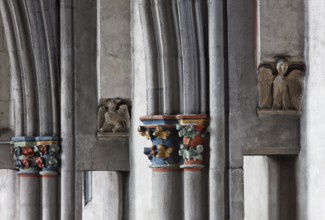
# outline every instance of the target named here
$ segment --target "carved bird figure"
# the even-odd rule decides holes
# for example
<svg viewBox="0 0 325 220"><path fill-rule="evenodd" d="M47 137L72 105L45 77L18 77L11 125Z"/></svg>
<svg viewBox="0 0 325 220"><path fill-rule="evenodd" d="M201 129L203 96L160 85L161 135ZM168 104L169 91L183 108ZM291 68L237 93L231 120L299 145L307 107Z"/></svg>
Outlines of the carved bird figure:
<svg viewBox="0 0 325 220"><path fill-rule="evenodd" d="M101 106L99 109L98 114L98 126L100 131L105 132L111 132L109 131L116 132L127 131L130 126L130 116L128 110L128 105L124 104L119 105L121 101L117 100L107 100L105 106Z"/></svg>
<svg viewBox="0 0 325 220"><path fill-rule="evenodd" d="M272 69L266 66L261 66L258 71L259 72L258 77L258 81L259 87L258 85L259 91L259 105L261 109L270 108L272 107L272 95L273 97L272 90L273 90L272 85L275 78L275 77L272 72Z"/></svg>
<svg viewBox="0 0 325 220"><path fill-rule="evenodd" d="M301 98L302 94L304 85L304 74L301 70L295 69L287 73L289 65L286 59L282 58L283 59L278 59L276 63L277 75L273 75L271 69L267 67L263 66L259 68L259 73L258 77L260 97L259 102L260 108L269 108L272 106L272 110L285 110L294 109L300 112L300 108Z"/></svg>
<svg viewBox="0 0 325 220"><path fill-rule="evenodd" d="M105 113L108 111L106 106L102 105L101 105L98 110L98 130L100 130L103 126L105 122Z"/></svg>

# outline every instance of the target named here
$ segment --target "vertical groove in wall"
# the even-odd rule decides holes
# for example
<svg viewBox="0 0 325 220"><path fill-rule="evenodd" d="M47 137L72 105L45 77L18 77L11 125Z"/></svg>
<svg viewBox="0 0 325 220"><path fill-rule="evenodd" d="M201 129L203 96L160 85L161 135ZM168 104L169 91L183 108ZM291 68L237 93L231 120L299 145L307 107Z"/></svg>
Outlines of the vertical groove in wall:
<svg viewBox="0 0 325 220"><path fill-rule="evenodd" d="M34 69L36 76L38 100L39 128L40 135L52 135L53 122L52 117L50 80L49 59L47 52L46 41L46 36L44 26L44 22L41 15L41 5L40 1L30 0L25 0L24 9L26 12L25 16L27 21L29 21L29 25L25 25L30 28L29 29L31 44L32 46L31 51L33 55L32 58L34 66Z"/></svg>
<svg viewBox="0 0 325 220"><path fill-rule="evenodd" d="M101 0L97 0L97 18L96 16L97 22L97 52L96 63L97 81L97 96L98 102L100 101L101 97L103 97L101 93L101 54L101 24Z"/></svg>
<svg viewBox="0 0 325 220"><path fill-rule="evenodd" d="M35 79L33 72L33 68L31 60L31 54L29 53L31 50L30 40L29 36L30 36L25 23L26 17L24 17L25 12L21 6L22 2L15 0L7 0L8 3L12 20L17 44L18 54L19 63L22 74L23 89L24 93L23 98L25 117L24 122L26 130L24 135L32 136L36 134L38 130L37 127L38 122L37 111L37 96L34 85Z"/></svg>
<svg viewBox="0 0 325 220"><path fill-rule="evenodd" d="M228 173L229 167L229 107L230 109L229 102L229 74L228 57L229 59L228 52L228 23L227 4L227 0L221 0L221 1L223 5L218 7L222 7L223 13L222 12L223 23L222 27L223 31L223 51L224 61L223 65L224 69L224 109L225 120L224 127L225 137L224 135L225 141L225 146L224 144L225 154L224 152L225 159L224 166L225 164L224 175L224 182L225 186L224 189L225 193L224 200L224 215L226 219L230 219L229 200L229 171Z"/></svg>
<svg viewBox="0 0 325 220"><path fill-rule="evenodd" d="M56 42L58 38L58 33L56 29L58 17L56 13L57 11L57 1L40 0L41 13L42 19L42 23L45 35L45 43L44 47L46 47L46 51L48 62L48 67L50 84L48 89L50 97L49 98L50 102L49 105L51 109L52 113L52 126L51 130L53 135L59 135L59 113L58 109L59 99L58 76L59 76L57 47L58 44Z"/></svg>
<svg viewBox="0 0 325 220"><path fill-rule="evenodd" d="M194 89L195 93L193 97L190 97L195 100L195 112L192 112L196 114L200 113L201 104L200 99L200 81L201 81L199 57L199 49L198 34L197 23L196 23L195 0L190 0L189 3L189 15L190 23L191 23L188 30L190 34L192 43L192 48L193 50L191 55L189 56L192 56L193 69L194 75L194 81L191 83L190 88Z"/></svg>
<svg viewBox="0 0 325 220"><path fill-rule="evenodd" d="M179 80L178 84L179 104L179 113L181 113L185 111L183 109L184 107L182 103L184 102L183 99L183 71L182 62L181 44L180 33L178 16L177 1L178 0L172 0L171 7L172 12L173 20L175 31L175 40L177 51L177 55L178 75L178 80Z"/></svg>
<svg viewBox="0 0 325 220"><path fill-rule="evenodd" d="M139 9L141 22L142 26L143 40L145 53L146 71L147 95L147 115L156 115L162 113L161 98L160 94L161 92L159 85L158 67L157 60L157 47L154 28L152 11L151 8L151 4L150 0L139 0Z"/></svg>
<svg viewBox="0 0 325 220"><path fill-rule="evenodd" d="M195 0L195 12L194 10L197 36L198 53L198 61L199 69L198 67L199 75L199 81L198 79L199 84L198 86L200 89L199 94L199 104L200 108L199 112L202 114L206 114L207 110L207 102L206 81L206 74L207 76L205 65L206 60L205 59L204 37L203 23L202 12L202 4L203 4L201 0Z"/></svg>
<svg viewBox="0 0 325 220"><path fill-rule="evenodd" d="M22 83L21 72L18 60L17 46L17 42L15 38L15 34L14 31L12 18L11 18L7 2L4 0L0 0L0 10L2 18L4 25L4 27L8 49L10 64L10 72L12 75L11 79L13 88L12 89L14 99L13 103L14 107L14 122L15 120L14 132L15 136L20 136L24 134L24 111L23 94Z"/></svg>
<svg viewBox="0 0 325 220"><path fill-rule="evenodd" d="M182 0L177 0L178 8L178 14L180 33L181 50L183 62L183 94L184 98L182 103L185 114L193 114L198 113L199 106L198 99L199 94L198 81L198 71L197 69L198 65L198 61L196 55L197 50L196 45L195 33L196 33L194 22L193 14L192 1Z"/></svg>
<svg viewBox="0 0 325 220"><path fill-rule="evenodd" d="M179 114L179 86L177 60L177 55L175 38L176 38L174 22L173 23L172 4L172 0L152 0L152 6L155 32L157 44L158 52L158 72L162 78L162 82L163 114Z"/></svg>

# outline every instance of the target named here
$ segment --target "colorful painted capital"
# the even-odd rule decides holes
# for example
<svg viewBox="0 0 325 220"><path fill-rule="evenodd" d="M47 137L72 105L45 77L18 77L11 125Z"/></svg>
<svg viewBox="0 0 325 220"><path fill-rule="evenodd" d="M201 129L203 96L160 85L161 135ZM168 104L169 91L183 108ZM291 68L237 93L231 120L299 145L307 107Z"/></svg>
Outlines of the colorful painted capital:
<svg viewBox="0 0 325 220"><path fill-rule="evenodd" d="M181 139L178 135L176 127L178 123L176 116L163 116L157 115L155 116L146 116L139 118L143 122L143 126L139 126L138 130L140 134L146 138L151 141L152 146L144 148L144 154L148 156L148 159L152 162L151 166L152 168L177 167L182 163L182 159L178 153L181 141Z"/></svg>
<svg viewBox="0 0 325 220"><path fill-rule="evenodd" d="M59 141L60 141L59 137L53 136L48 136L32 137L22 136L20 137L13 137L12 140L14 143L14 158L17 169L24 173L31 172L39 172L39 171L56 173L59 167L59 155L61 150L60 148Z"/></svg>
<svg viewBox="0 0 325 220"><path fill-rule="evenodd" d="M204 115L160 115L156 115L154 116L146 116L139 118L143 122L143 126L139 126L138 131L141 135L152 142L152 146L144 148L144 152L152 163L151 167L154 168L175 167L180 166L184 168L203 168L204 150L207 146L206 139L207 127L209 123L208 116Z"/></svg>
<svg viewBox="0 0 325 220"><path fill-rule="evenodd" d="M206 140L207 129L209 122L208 115L178 115L177 117L179 120L179 125L177 125L178 134L182 139L182 143L180 148L179 153L183 158L183 163L180 168L203 168L204 154L204 149L208 147Z"/></svg>

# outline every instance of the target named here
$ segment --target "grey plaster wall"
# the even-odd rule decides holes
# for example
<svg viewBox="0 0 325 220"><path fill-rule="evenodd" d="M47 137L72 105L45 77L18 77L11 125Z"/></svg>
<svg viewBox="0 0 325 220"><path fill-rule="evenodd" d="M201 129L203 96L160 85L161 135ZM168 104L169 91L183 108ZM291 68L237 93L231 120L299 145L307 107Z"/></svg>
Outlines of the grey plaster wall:
<svg viewBox="0 0 325 220"><path fill-rule="evenodd" d="M14 127L13 114L10 113L13 112L13 107L11 99L15 98L11 96L11 84L10 65L8 51L8 47L7 49L3 23L1 18L0 21L0 129L8 129L13 130ZM0 139L8 139L11 134L6 135L7 131L2 130L0 134Z"/></svg>
<svg viewBox="0 0 325 220"><path fill-rule="evenodd" d="M150 142L138 134L137 130L137 126L141 124L139 117L145 115L147 111L146 108L147 105L146 94L146 72L144 60L145 60L140 16L139 11L138 0L132 1L132 28L131 32L132 42L132 70L134 78L133 79L133 96L132 98L133 102L132 117L131 122L132 126L130 135L130 175L129 198L129 220L151 220L153 217L155 207L152 206L152 173L151 169L147 166L151 165L149 161L143 154L143 147L150 146Z"/></svg>
<svg viewBox="0 0 325 220"><path fill-rule="evenodd" d="M297 186L296 175L294 171L295 165L295 157L281 156L273 157L267 156L244 156L244 172L245 214L245 219L250 220L258 219L269 220L278 219L276 220L297 219L296 186Z"/></svg>
<svg viewBox="0 0 325 220"><path fill-rule="evenodd" d="M307 47L305 52L307 67L307 79L304 110L302 124L302 142L301 151L297 161L298 191L298 220L309 219L318 219L323 218L324 214L325 194L324 186L325 182L325 174L324 176L325 162L324 158L325 152L325 143L324 138L325 128L324 124L325 112L322 110L325 106L325 83L324 66L325 44L324 40L325 30L325 3L315 0L309 0L304 2L306 3L306 22L307 26L306 31L306 43Z"/></svg>
<svg viewBox="0 0 325 220"><path fill-rule="evenodd" d="M78 170L128 170L129 166L128 155L128 138L123 136L105 137L98 137L97 134L98 88L98 80L101 77L97 74L98 60L102 58L98 56L98 41L97 36L98 28L97 24L98 8L97 1L90 1L84 0L75 2L75 28L75 37L74 41L75 51L75 70L76 74L75 79L75 103L76 133L77 159L76 161ZM123 85L124 90L118 92L118 97L122 97L127 94L125 91L131 87L129 83ZM111 83L118 85L118 83L113 77L109 76L106 80L101 80L107 85ZM108 90L106 95L111 95L117 91L114 86ZM129 4L123 5L129 9ZM107 158L102 158L102 155L107 155ZM117 42L112 42L113 47ZM119 78L126 78L120 75ZM109 67L105 70L110 71ZM129 36L129 32L125 33Z"/></svg>
<svg viewBox="0 0 325 220"><path fill-rule="evenodd" d="M243 154L270 155L276 155L295 154L299 152L300 142L300 119L299 115L291 115L271 114L265 115L257 113L257 91L256 68L258 64L255 61L256 36L255 27L256 18L254 2L234 1L228 1L228 39L229 85L229 148L230 184L229 188L230 192L230 219L244 219L244 206L249 204L244 203L243 177L245 170L243 170ZM280 181L275 190L284 194L295 196L295 185L289 189L286 181L290 180L292 184L295 184L295 177L287 174L294 173L294 165L295 161L286 156L281 159L277 159L271 160L279 167L267 179L271 179L275 174ZM279 216L275 218L268 216L271 219L285 219L289 216L290 218L295 219L295 204L290 200L285 200L284 197L276 196L275 200L278 204L283 200L281 209L273 211ZM265 34L273 41L283 41L287 47L286 39L283 35L278 36L274 34L278 25L274 23L267 25L267 29L262 29L261 37ZM262 45L267 44L266 48L275 53L285 53L288 55L292 55L290 51L285 50L281 45L269 45L267 40L260 41ZM280 23L286 19L287 16L290 21L290 15L279 17L274 16L272 19ZM295 24L299 22L299 27L304 28L304 21L298 21L290 22L291 28L296 28ZM262 9L273 15L278 15L272 9L270 13L268 8ZM299 38L304 38L303 32L299 32ZM299 8L303 11L303 5L299 4ZM288 214L285 210L291 210L292 214ZM283 7L281 0L276 2ZM257 175L250 181L254 181L259 176ZM279 46L282 50L277 50ZM270 212L271 207L267 208Z"/></svg>
<svg viewBox="0 0 325 220"><path fill-rule="evenodd" d="M2 19L0 19L0 141L9 141L14 134L15 123L14 125L14 116L13 112L14 104L13 99L15 99L12 92L11 92L13 88L12 84L12 80L10 72L10 66L8 50L6 42L4 25ZM2 169L7 168L14 168L10 152L10 146L7 144L0 144L0 166Z"/></svg>
<svg viewBox="0 0 325 220"><path fill-rule="evenodd" d="M104 220L109 218L111 220L121 220L123 215L122 210L122 189L121 176L118 172L98 171L94 171L92 174L92 200L88 204L84 205L82 219L85 220Z"/></svg>
<svg viewBox="0 0 325 220"><path fill-rule="evenodd" d="M245 201L244 199L245 205L245 219L250 220L269 220L268 215L269 212L268 207L268 200L269 196L268 191L268 162L267 157L263 156L245 156L244 159L244 189Z"/></svg>
<svg viewBox="0 0 325 220"><path fill-rule="evenodd" d="M13 99L11 92L11 80L9 59L4 30L2 19L0 19L0 140L10 140L13 134L14 122L13 114L10 113L13 112L12 98ZM0 219L10 219L14 220L18 219L18 215L17 208L18 200L17 200L19 192L18 187L18 180L17 175L15 170L1 169L0 172ZM0 145L0 163L2 168L12 168L13 164L10 153L10 145Z"/></svg>
<svg viewBox="0 0 325 220"><path fill-rule="evenodd" d="M258 49L259 61L264 60L279 54L303 57L304 51L304 0L297 0L293 1L289 0L258 0L257 10L258 16L258 31L257 35Z"/></svg>
<svg viewBox="0 0 325 220"><path fill-rule="evenodd" d="M0 200L0 219L17 220L19 215L18 208L18 202L17 198L19 198L19 194L18 181L17 174L15 170L0 170L0 195L1 193Z"/></svg>
<svg viewBox="0 0 325 220"><path fill-rule="evenodd" d="M131 67L131 50L130 27L130 9L131 5L130 0L98 0L99 8L98 13L98 41L99 67L99 85L98 98L113 98L118 97L127 98L131 98L131 84L132 80Z"/></svg>

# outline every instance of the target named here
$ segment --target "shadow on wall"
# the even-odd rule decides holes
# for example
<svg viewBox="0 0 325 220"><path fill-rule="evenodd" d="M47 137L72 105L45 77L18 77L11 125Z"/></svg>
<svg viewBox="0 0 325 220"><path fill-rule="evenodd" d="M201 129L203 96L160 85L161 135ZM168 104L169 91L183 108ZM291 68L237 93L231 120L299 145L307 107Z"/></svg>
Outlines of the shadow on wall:
<svg viewBox="0 0 325 220"><path fill-rule="evenodd" d="M297 204L296 197L297 193L296 174L295 170L296 156L275 156L270 158L270 162L275 165L269 166L269 174L268 178L271 183L276 183L275 186L270 185L268 189L269 191L269 220L275 219L282 220L290 220L296 219L297 215L296 213L297 209ZM272 181L275 179L277 181Z"/></svg>

